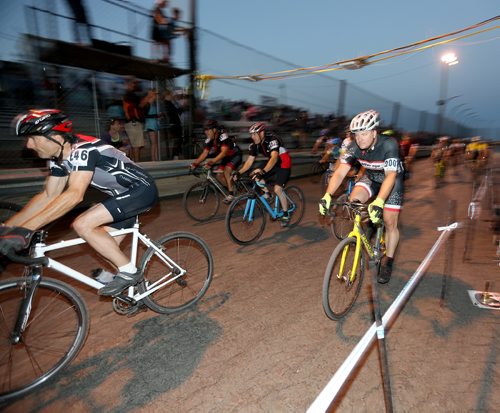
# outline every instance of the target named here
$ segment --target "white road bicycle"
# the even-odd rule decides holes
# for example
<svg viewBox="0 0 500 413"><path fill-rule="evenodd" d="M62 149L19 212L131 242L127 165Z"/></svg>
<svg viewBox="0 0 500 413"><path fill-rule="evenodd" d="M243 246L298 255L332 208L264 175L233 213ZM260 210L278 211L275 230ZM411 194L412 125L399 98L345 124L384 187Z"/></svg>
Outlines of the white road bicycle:
<svg viewBox="0 0 500 413"><path fill-rule="evenodd" d="M56 375L75 358L83 346L89 330L89 315L86 304L79 293L71 286L58 280L42 276L43 267L49 268L97 290L103 287L102 283L46 255L50 252L86 243L83 239L77 238L48 245L44 243L45 231L38 231L34 234L29 250L29 256L7 254L8 259L25 265L23 277L0 281L0 406L23 396L37 388ZM140 232L138 219L132 228L110 232L111 236L131 235L131 259L136 266L140 243L145 247L138 266L145 276L140 283L112 299L113 309L119 314L130 315L147 308L162 314L176 313L192 306L201 299L209 287L213 274L213 259L209 248L202 239L188 232L176 232L168 234L155 241Z"/></svg>

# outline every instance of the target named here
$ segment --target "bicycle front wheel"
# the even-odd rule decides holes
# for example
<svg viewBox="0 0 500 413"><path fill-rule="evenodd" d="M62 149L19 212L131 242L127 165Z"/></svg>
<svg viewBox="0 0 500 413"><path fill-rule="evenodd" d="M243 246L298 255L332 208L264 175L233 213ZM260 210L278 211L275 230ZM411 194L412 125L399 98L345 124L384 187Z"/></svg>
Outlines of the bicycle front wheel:
<svg viewBox="0 0 500 413"><path fill-rule="evenodd" d="M331 210L332 220L330 225L332 233L338 240L342 240L348 236L353 227L353 222L350 215L349 208L344 204L347 202L348 198L346 194L341 194L335 201L332 205Z"/></svg>
<svg viewBox="0 0 500 413"><path fill-rule="evenodd" d="M323 284L323 308L327 316L333 320L339 320L347 314L354 304L359 295L364 274L364 257L362 252L360 258L357 264L356 274L352 273L355 260L355 256L356 238L351 237L343 240L336 247L331 256L325 272Z"/></svg>
<svg viewBox="0 0 500 413"><path fill-rule="evenodd" d="M80 295L66 284L56 280L42 279L35 292L26 328L18 342L13 342L11 335L16 324L20 307L26 294L26 278L8 279L0 283L0 403L11 401L27 394L53 377L73 360L83 346L89 330L89 318L86 306Z"/></svg>
<svg viewBox="0 0 500 413"><path fill-rule="evenodd" d="M312 164L311 171L311 175L310 177L311 183L318 183L320 180L322 175L325 171L326 168L323 163L315 162Z"/></svg>
<svg viewBox="0 0 500 413"><path fill-rule="evenodd" d="M238 197L232 202L227 212L225 221L226 229L231 240L240 245L246 245L260 238L265 228L266 222L266 218L263 206L260 203L253 195L246 194Z"/></svg>
<svg viewBox="0 0 500 413"><path fill-rule="evenodd" d="M185 232L176 232L160 238L156 243L161 249L163 253L186 273L172 281L176 274L176 268L172 269L166 262L165 256L151 248L147 250L142 259L140 266L144 275L144 281L139 284L139 292L143 293L163 282L168 283L143 299L144 304L155 312L163 314L176 313L194 305L203 297L210 285L213 275L213 259L209 248L203 240L193 234Z"/></svg>
<svg viewBox="0 0 500 413"><path fill-rule="evenodd" d="M212 185L207 182L198 182L193 185L184 193L183 200L183 207L189 217L197 221L202 222L210 220L217 214L220 204L220 200L216 190L213 185Z"/></svg>
<svg viewBox="0 0 500 413"><path fill-rule="evenodd" d="M292 227L298 225L301 221L305 212L305 204L304 195L300 188L294 186L290 186L284 189L289 203L289 211L292 206L292 210L288 227Z"/></svg>

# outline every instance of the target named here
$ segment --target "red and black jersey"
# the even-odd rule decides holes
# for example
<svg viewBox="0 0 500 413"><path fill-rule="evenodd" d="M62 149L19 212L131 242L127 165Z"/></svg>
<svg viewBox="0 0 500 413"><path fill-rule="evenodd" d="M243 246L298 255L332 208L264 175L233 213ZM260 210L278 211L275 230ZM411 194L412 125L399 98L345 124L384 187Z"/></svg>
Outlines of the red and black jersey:
<svg viewBox="0 0 500 413"><path fill-rule="evenodd" d="M255 157L260 153L270 159L272 151L277 151L279 156L277 166L284 169L291 169L291 159L290 155L288 151L283 144L281 138L274 134L266 131L264 138L260 144L251 143L249 147L249 155Z"/></svg>
<svg viewBox="0 0 500 413"><path fill-rule="evenodd" d="M221 153L222 147L227 147L228 151L226 155L228 157L234 156L236 154L242 152L238 145L234 142L233 138L228 135L223 129L218 129L218 135L215 139L211 140L207 138L205 141L205 149L209 151L209 156L214 157Z"/></svg>

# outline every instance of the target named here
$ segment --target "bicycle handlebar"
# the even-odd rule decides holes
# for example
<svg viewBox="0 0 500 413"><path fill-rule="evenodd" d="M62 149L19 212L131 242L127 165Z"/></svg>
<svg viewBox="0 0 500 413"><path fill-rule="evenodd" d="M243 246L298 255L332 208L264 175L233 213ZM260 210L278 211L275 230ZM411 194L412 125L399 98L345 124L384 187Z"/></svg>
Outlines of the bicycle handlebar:
<svg viewBox="0 0 500 413"><path fill-rule="evenodd" d="M8 259L14 262L19 263L26 265L34 265L38 264L47 265L48 261L48 257L40 257L36 258L23 256L17 254L15 251L12 250L5 254L5 255Z"/></svg>

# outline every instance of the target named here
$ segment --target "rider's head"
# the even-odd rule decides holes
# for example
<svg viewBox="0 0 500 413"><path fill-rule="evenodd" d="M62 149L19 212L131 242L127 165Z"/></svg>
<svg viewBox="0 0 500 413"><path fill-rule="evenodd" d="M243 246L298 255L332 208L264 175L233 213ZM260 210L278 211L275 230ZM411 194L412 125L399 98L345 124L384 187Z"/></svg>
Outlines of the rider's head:
<svg viewBox="0 0 500 413"><path fill-rule="evenodd" d="M332 144L335 145L340 145L341 143L341 139L337 137L335 139L334 137L331 141Z"/></svg>
<svg viewBox="0 0 500 413"><path fill-rule="evenodd" d="M55 109L46 109L36 110L32 109L25 113L18 115L15 120L15 132L17 136L24 136L28 138L26 145L28 148L33 149L42 157L56 158L62 154L63 145L67 142L73 142L75 138L72 134L72 121L68 119L66 115L59 110ZM45 142L43 139L47 140L56 145L53 154L50 146L55 146L50 145L42 151L38 150L37 142Z"/></svg>
<svg viewBox="0 0 500 413"><path fill-rule="evenodd" d="M319 134L320 137L326 137L331 135L331 133L329 129L322 129Z"/></svg>
<svg viewBox="0 0 500 413"><path fill-rule="evenodd" d="M373 146L376 140L377 134L376 128L380 123L380 116L378 112L374 110L367 110L369 111L362 112L357 115L351 120L350 127L351 132L353 133L357 144L361 149L367 149Z"/></svg>
<svg viewBox="0 0 500 413"><path fill-rule="evenodd" d="M264 138L266 127L266 125L262 122L256 122L249 128L249 132L254 143L260 143Z"/></svg>
<svg viewBox="0 0 500 413"><path fill-rule="evenodd" d="M207 138L212 139L215 137L219 128L219 124L218 124L217 120L211 119L209 119L205 121L204 126L204 132L207 137Z"/></svg>

